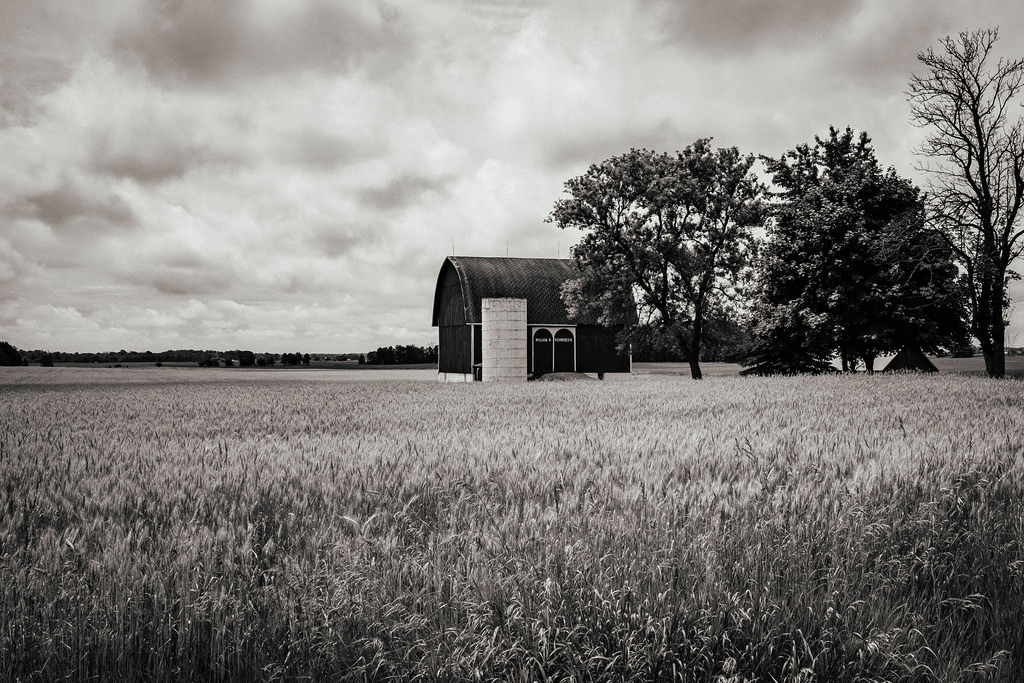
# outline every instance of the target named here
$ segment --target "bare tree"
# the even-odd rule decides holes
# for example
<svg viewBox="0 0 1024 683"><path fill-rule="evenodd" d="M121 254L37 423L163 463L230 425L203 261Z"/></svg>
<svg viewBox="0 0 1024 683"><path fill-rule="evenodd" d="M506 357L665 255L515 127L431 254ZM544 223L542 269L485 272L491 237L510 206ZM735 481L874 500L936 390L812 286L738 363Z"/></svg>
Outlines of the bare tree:
<svg viewBox="0 0 1024 683"><path fill-rule="evenodd" d="M947 238L964 269L970 286L971 333L979 340L990 377L1002 377L1005 373L1005 337L1008 281L1017 275L1009 268L1024 250L1024 231L1021 227L1021 209L1024 198L1024 125L1020 117L1010 120L1010 110L1016 106L1024 81L1024 59L1009 60L992 56L998 29L965 32L941 40L941 54L930 48L917 57L929 71L923 76L912 75L908 92L913 123L930 131L919 153L935 161L921 167L930 173L929 217Z"/></svg>

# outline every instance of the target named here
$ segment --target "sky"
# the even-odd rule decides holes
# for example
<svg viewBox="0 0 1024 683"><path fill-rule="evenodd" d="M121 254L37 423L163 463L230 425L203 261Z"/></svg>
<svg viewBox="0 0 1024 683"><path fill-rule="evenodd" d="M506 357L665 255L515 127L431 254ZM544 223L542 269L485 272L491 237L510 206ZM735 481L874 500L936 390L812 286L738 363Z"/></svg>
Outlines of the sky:
<svg viewBox="0 0 1024 683"><path fill-rule="evenodd" d="M915 55L959 31L1000 26L999 52L1024 57L1024 4L1017 0L550 0L103 0L0 0L0 338L21 349L60 351L203 349L317 353L357 352L395 344L437 344L430 311L437 274L446 255L566 257L579 236L545 222L565 183L595 163L637 147L672 153L705 136L713 145L776 157L836 125L869 132L881 163L924 186L915 151L925 132L910 125L905 92L911 73L922 73ZM1017 282L1008 344L1024 346L1024 288Z"/></svg>

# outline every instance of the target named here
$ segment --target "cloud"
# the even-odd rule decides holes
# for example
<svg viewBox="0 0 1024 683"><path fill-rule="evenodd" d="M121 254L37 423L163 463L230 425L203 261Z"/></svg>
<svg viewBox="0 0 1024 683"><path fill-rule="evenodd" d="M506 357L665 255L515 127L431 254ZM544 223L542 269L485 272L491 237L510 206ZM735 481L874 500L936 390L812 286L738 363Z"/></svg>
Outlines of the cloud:
<svg viewBox="0 0 1024 683"><path fill-rule="evenodd" d="M70 77L72 69L55 59L39 56L14 54L4 49L0 53L0 127L23 125L39 112L38 101L41 96L51 92Z"/></svg>
<svg viewBox="0 0 1024 683"><path fill-rule="evenodd" d="M409 56L398 14L383 3L361 2L339 4L320 0L309 0L292 3L260 3L243 0L175 0L171 2L152 0L142 4L120 30L113 44L127 59L137 58L154 78L162 82L188 84L234 83L254 77L305 70L335 72L362 65L378 68L392 68Z"/></svg>
<svg viewBox="0 0 1024 683"><path fill-rule="evenodd" d="M234 265L214 248L201 252L204 246L201 242L196 244L173 244L157 251L133 250L120 259L112 268L122 283L136 287L150 287L158 293L179 297L221 296L229 294L238 280Z"/></svg>
<svg viewBox="0 0 1024 683"><path fill-rule="evenodd" d="M657 24L666 40L726 58L733 58L755 51L774 51L780 48L791 49L810 44L827 44L834 35L840 33L849 20L864 4L863 0L836 0L829 2L814 0L781 0L770 2L759 0L720 0L716 2L675 2L671 0L646 0L645 6L658 17Z"/></svg>
<svg viewBox="0 0 1024 683"><path fill-rule="evenodd" d="M307 127L282 136L277 144L278 156L284 161L300 166L316 168L327 170L368 158L373 155L374 151L368 141L357 141L329 131Z"/></svg>
<svg viewBox="0 0 1024 683"><path fill-rule="evenodd" d="M610 125L603 129L582 130L558 136L545 151L545 162L553 169L578 168L624 153L634 148L643 148L661 151L677 151L701 136L697 133L681 131L671 118L646 123L624 122L622 126Z"/></svg>
<svg viewBox="0 0 1024 683"><path fill-rule="evenodd" d="M133 225L135 217L131 210L121 198L115 195L100 196L82 187L81 183L65 178L57 187L27 196L31 216L40 220L58 231L73 229L86 230L102 229L109 226L120 228Z"/></svg>
<svg viewBox="0 0 1024 683"><path fill-rule="evenodd" d="M361 189L359 193L360 201L376 210L394 210L403 208L418 200L426 193L431 192L435 193L444 192L450 180L404 174L389 181L383 187L373 187Z"/></svg>

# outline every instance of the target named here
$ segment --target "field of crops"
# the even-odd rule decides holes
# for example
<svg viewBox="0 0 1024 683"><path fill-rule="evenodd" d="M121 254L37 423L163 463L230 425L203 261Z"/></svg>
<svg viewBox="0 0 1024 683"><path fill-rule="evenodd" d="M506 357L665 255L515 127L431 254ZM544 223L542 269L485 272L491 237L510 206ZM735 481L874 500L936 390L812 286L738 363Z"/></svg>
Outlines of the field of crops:
<svg viewBox="0 0 1024 683"><path fill-rule="evenodd" d="M445 385L432 382L265 379L207 381L184 370L132 375L44 374L45 368L18 368L0 376L0 680L465 680L900 681L1021 680L1024 653L1024 383L952 375L690 380L652 375L601 382Z"/></svg>

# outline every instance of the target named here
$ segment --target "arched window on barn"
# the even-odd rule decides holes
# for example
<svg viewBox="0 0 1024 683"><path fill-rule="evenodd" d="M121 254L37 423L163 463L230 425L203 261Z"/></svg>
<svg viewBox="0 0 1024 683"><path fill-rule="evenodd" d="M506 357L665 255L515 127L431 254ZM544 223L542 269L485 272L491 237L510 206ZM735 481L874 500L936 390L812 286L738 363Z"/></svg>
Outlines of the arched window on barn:
<svg viewBox="0 0 1024 683"><path fill-rule="evenodd" d="M533 360L533 375L539 375L549 373L553 371L554 354L553 343L553 338L551 332L545 328L538 328L534 330L532 342Z"/></svg>
<svg viewBox="0 0 1024 683"><path fill-rule="evenodd" d="M554 372L575 372L576 368L576 359L575 336L573 330L566 328L562 328L557 331L554 336L553 362Z"/></svg>

